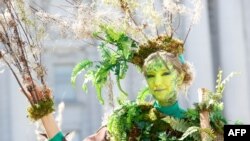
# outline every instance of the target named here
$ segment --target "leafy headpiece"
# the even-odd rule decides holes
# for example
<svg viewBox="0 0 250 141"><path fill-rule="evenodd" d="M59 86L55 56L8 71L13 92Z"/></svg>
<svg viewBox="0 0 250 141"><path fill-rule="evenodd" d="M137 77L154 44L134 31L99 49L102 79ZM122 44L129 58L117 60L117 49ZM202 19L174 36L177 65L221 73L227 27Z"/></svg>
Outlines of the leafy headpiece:
<svg viewBox="0 0 250 141"><path fill-rule="evenodd" d="M158 51L166 51L178 57L181 63L185 63L183 58L184 44L191 27L195 22L199 16L200 4L200 0L196 0L192 1L191 7L185 6L178 0L166 0L161 2L151 1L146 1L140 4L138 1L124 0L104 0L104 4L104 5L117 11L109 13L109 9L105 12L97 8L96 9L90 6L83 6L82 9L86 9L86 11L81 11L78 16L83 14L85 20L84 23L85 28L80 26L78 31L84 31L77 37L85 37L87 36L102 42L98 46L102 59L98 62L93 62L89 60L84 60L75 67L72 74L72 83L74 84L78 74L87 69L89 69L85 75L85 81L82 88L86 90L86 83L90 80L96 88L98 97L98 98L102 104L104 102L101 95L101 90L107 81L109 76L110 72L114 72L117 81L118 87L123 95L126 96L126 92L121 89L120 80L124 78L128 67L128 63L132 63L136 65L140 68L142 68L145 59L151 54ZM178 28L180 24L180 20L183 15L187 17L191 17L191 23L184 40L182 41L175 37ZM89 30L82 30L84 29L93 29L92 34L82 34L84 33L89 33ZM156 3L161 4L156 7L155 8ZM99 12L103 14L98 14ZM92 17L85 18L89 16Z"/></svg>

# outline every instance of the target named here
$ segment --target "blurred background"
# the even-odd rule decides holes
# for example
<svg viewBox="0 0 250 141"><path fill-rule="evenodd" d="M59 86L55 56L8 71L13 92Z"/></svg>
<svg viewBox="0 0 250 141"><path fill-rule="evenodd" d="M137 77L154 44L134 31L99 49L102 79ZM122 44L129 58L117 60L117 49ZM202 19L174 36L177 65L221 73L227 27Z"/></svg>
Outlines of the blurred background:
<svg viewBox="0 0 250 141"><path fill-rule="evenodd" d="M181 105L185 108L191 107L193 103L198 101L197 89L203 87L214 90L216 78L219 69L222 69L225 77L232 72L240 72L240 75L233 77L226 85L223 99L224 103L224 114L230 123L234 123L240 121L245 124L250 124L250 89L249 85L250 77L250 57L246 57L250 52L250 0L202 0L203 4L201 19L198 25L193 26L185 46L186 51L184 55L186 59L193 64L196 72L195 82L188 91L187 96L180 97ZM85 137L95 132L101 125L104 114L104 112L109 110L110 106L103 106L99 104L95 94L95 90L91 86L87 94L81 90L82 77L78 77L76 89L70 83L70 78L72 70L76 63L85 58L89 58L94 60L98 60L96 48L88 46L85 42L79 41L66 40L51 30L50 36L50 40L45 42L44 63L47 70L47 82L52 89L57 104L63 101L65 104L65 108L63 112L62 129L64 133L75 131L76 135L73 141L80 141ZM26 116L26 108L29 105L23 94L20 93L18 85L9 70L2 71L3 67L0 65L0 141L36 141L35 126ZM147 84L139 72L131 65L126 78L122 82L125 90L130 94L130 98L134 99L139 89ZM43 8L51 13L57 13L64 14L62 10L54 5L63 4L62 0L44 0L36 2ZM103 94L107 93L105 89Z"/></svg>

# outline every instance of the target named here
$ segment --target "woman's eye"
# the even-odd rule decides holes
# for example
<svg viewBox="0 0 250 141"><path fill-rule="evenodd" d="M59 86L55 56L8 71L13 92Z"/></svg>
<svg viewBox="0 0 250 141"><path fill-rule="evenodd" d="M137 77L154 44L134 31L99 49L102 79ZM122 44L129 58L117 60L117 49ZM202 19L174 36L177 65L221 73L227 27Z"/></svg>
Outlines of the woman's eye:
<svg viewBox="0 0 250 141"><path fill-rule="evenodd" d="M161 75L163 76L170 75L172 73L170 72L165 72Z"/></svg>
<svg viewBox="0 0 250 141"><path fill-rule="evenodd" d="M148 74L147 76L146 74L146 78L151 78L155 76L153 75Z"/></svg>

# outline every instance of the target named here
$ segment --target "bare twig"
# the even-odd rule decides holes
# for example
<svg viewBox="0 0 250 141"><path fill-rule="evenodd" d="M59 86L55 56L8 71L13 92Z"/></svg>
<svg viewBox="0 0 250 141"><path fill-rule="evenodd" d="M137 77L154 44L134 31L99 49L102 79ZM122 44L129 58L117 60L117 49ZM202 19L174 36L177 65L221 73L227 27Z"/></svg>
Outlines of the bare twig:
<svg viewBox="0 0 250 141"><path fill-rule="evenodd" d="M11 1L4 0L5 7L7 11L5 11L9 16L8 22L4 16L4 23L0 20L0 27L2 27L3 31L1 34L5 39L3 43L6 50L6 54L10 57L9 63L4 56L4 61L11 71L15 77L24 94L32 105L38 103L40 99L45 96L39 94L36 89L37 85L35 83L35 78L31 75L35 72L38 74L36 79L40 79L41 83L44 87L43 88L45 91L46 87L44 76L44 69L41 64L41 53L37 54L34 50L34 48L39 48L39 42L37 38L33 34L37 33L33 33L32 29L36 29L30 27L26 20L28 20L26 16L25 12L22 8L22 2L20 7L15 8ZM17 9L21 9L21 13L24 13L21 17L17 11ZM37 67L33 68L31 67L30 63L35 63ZM19 71L20 72L15 72L15 66ZM32 56L30 59L29 54L30 52ZM28 88L25 90L24 86ZM4 15L3 10L1 11ZM20 78L17 77L20 75ZM40 71L40 76L39 74Z"/></svg>
<svg viewBox="0 0 250 141"><path fill-rule="evenodd" d="M188 31L185 37L183 44L184 45L191 30L192 26L192 23L189 27Z"/></svg>
<svg viewBox="0 0 250 141"><path fill-rule="evenodd" d="M122 9L125 14L129 14L128 15L134 24L139 30L140 32L146 40L149 40L145 33L139 28L138 24L134 18L132 13L130 9L129 8L128 3L122 0L119 0L121 9Z"/></svg>
<svg viewBox="0 0 250 141"><path fill-rule="evenodd" d="M2 58L7 65L10 69L12 73L17 81L22 90L24 94L28 100L32 105L34 104L32 100L27 93L22 84L15 72L11 66L5 58L4 57Z"/></svg>

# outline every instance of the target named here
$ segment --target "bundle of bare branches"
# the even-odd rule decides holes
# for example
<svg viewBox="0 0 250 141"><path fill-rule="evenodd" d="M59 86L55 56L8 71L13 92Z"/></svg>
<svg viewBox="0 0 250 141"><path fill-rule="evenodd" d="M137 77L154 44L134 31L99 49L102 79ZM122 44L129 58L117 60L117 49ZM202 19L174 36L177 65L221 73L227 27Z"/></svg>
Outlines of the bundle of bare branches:
<svg viewBox="0 0 250 141"><path fill-rule="evenodd" d="M41 56L42 46L41 42L42 40L41 34L43 30L40 29L35 20L27 11L29 8L23 0L4 0L0 8L0 46L2 43L3 49L0 50L0 59L11 71L19 85L23 93L31 104L31 106L28 110L29 116L32 120L36 120L40 118L45 115L54 111L53 106L53 100L44 78L46 74L45 68L42 64Z"/></svg>

